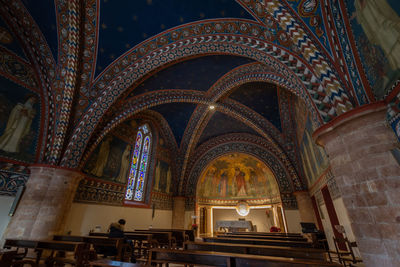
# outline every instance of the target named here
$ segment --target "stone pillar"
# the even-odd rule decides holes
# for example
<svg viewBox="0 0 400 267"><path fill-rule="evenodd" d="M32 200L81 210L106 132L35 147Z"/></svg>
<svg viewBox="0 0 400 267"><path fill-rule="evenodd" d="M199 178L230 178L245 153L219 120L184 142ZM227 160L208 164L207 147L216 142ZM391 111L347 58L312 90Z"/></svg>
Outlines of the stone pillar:
<svg viewBox="0 0 400 267"><path fill-rule="evenodd" d="M309 222L316 223L316 219L310 195L309 195L308 191L298 191L293 193L295 195L297 202L300 215L301 222Z"/></svg>
<svg viewBox="0 0 400 267"><path fill-rule="evenodd" d="M185 197L183 197L177 196L179 197L174 197L173 209L172 216L172 228L175 229L184 229L185 211Z"/></svg>
<svg viewBox="0 0 400 267"><path fill-rule="evenodd" d="M366 266L400 266L400 240L399 236L400 230L400 168L390 151L399 144L395 135L386 122L386 106L382 103L376 103L361 107L341 115L328 124L317 130L314 134L316 141L324 146L330 160L331 167L348 213L356 240Z"/></svg>
<svg viewBox="0 0 400 267"><path fill-rule="evenodd" d="M52 237L52 235L60 233L64 230L65 220L73 199L79 180L83 176L80 172L48 166L30 166L31 173L24 192L15 214L11 219L3 238L40 239L47 239Z"/></svg>

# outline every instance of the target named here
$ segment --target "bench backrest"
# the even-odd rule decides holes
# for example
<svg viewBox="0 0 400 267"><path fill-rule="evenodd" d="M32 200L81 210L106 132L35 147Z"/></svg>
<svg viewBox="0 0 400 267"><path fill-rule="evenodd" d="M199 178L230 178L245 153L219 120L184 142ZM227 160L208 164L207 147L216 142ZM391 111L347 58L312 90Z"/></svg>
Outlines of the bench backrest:
<svg viewBox="0 0 400 267"><path fill-rule="evenodd" d="M216 237L203 237L203 241L208 242L230 243L243 244L264 245L276 246L295 247L302 247L306 248L306 247L310 248L313 247L313 244L309 242L297 241L272 240L266 239L254 239L236 238Z"/></svg>
<svg viewBox="0 0 400 267"><path fill-rule="evenodd" d="M218 237L222 237L239 238L261 239L276 240L295 241L307 241L307 238L301 237L294 237L278 236L274 236L256 235L250 235L252 234L246 235L227 234L220 234L216 236Z"/></svg>
<svg viewBox="0 0 400 267"><path fill-rule="evenodd" d="M251 266L256 267L260 266L287 267L298 267L313 266L311 267L332 266L339 267L339 264L318 260L298 259L278 257L269 256L251 255L231 253L222 252L206 251L181 250L159 249L151 249L149 253L149 259L148 264L151 265L157 263L169 263L190 264L194 264L212 266Z"/></svg>
<svg viewBox="0 0 400 267"><path fill-rule="evenodd" d="M213 251L256 255L276 256L281 257L301 258L310 259L314 259L325 260L325 251L320 249L306 248L281 247L279 246L266 246L258 245L240 244L220 243L204 242L184 242L184 249L187 250Z"/></svg>

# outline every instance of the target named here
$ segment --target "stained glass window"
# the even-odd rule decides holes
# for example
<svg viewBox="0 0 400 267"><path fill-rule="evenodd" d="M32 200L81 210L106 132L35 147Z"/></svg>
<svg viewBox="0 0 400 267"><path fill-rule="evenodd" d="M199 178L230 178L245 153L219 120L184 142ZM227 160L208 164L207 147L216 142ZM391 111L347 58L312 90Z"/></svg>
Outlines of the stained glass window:
<svg viewBox="0 0 400 267"><path fill-rule="evenodd" d="M143 201L144 199L144 191L146 182L146 178L149 159L149 154L151 146L151 134L147 125L145 124L139 128L136 138L134 151L132 157L131 166L129 174L128 181L125 198L126 200Z"/></svg>

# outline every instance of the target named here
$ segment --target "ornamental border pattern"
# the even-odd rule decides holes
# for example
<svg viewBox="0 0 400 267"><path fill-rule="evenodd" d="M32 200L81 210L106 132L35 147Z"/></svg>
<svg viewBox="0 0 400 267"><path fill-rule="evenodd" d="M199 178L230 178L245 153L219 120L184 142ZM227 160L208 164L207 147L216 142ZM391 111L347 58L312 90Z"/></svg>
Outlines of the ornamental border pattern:
<svg viewBox="0 0 400 267"><path fill-rule="evenodd" d="M317 49L312 41L292 16L282 5L278 0L270 0L265 3L265 10L275 18L283 29L288 33L291 38L300 48L302 54L309 64L315 67L315 71L322 83L322 85L325 89L324 91L330 100L328 102L326 99L322 102L326 105L333 104L329 108L328 114L332 116L330 119L347 111L353 108L353 105L350 101L345 88L342 88L340 81L335 75L334 69L332 69L319 50Z"/></svg>
<svg viewBox="0 0 400 267"><path fill-rule="evenodd" d="M102 104L93 104L93 107L89 109L87 113L75 129L74 133L62 161L62 166L74 167L78 164L76 158L79 158L82 153L82 151L86 145L87 139L91 134L99 120L103 114L104 110L110 106L117 96L134 81L130 78L125 77L123 80L119 75L113 83L113 89L109 88L111 91L108 93L104 92L104 95L98 99ZM314 96L321 97L322 92L314 91L314 85L318 91L322 88L317 81L315 77L310 73L309 69L304 67L296 58L285 54L284 50L280 51L275 50L270 52L280 58L282 57L291 60L285 62L290 62L294 59L295 60L293 68L296 69L296 75L301 76L306 75L307 79L311 79L311 81L303 81L303 83L308 84L308 89L312 94ZM182 58L183 51L195 53L202 53L220 50L231 49L233 45L226 42L216 45L207 43L207 44L196 45L191 49L182 49L169 54L168 60L165 56L164 58L166 64L166 61L171 61L177 57ZM256 57L261 61L267 62L274 61L276 64L276 59L266 54L260 54L259 51ZM142 70L140 76L145 72L149 72L155 65L146 65ZM243 48L248 49L240 46L234 46L235 48L231 53L235 51L243 51ZM318 104L319 107L323 107L321 100L313 98L314 102ZM139 74L137 73L132 73L134 79L139 79ZM325 114L325 117L330 115L320 110L321 115ZM234 40L236 39L231 36L225 36L226 38ZM200 41L195 38L191 40L194 42ZM250 49L248 52L248 56L252 55ZM258 47L261 43L259 41L257 45ZM268 45L266 42L261 45ZM142 64L146 63L143 59ZM158 53L152 53L153 56ZM184 45L183 41L180 45ZM263 47L261 51L266 49ZM155 60L158 64L159 60ZM129 69L133 71L133 67ZM138 66L138 63L134 64ZM300 92L302 95L304 92Z"/></svg>
<svg viewBox="0 0 400 267"><path fill-rule="evenodd" d="M187 175L182 186L181 195L190 196L196 195L194 191L201 171L204 169L207 164L220 155L236 151L250 154L257 157L269 166L276 176L281 193L290 193L294 191L303 190L303 186L294 168L288 158L278 150L270 143L266 140L249 134L229 134L212 139L199 147L195 152L197 156L196 158L192 158L187 170Z"/></svg>
<svg viewBox="0 0 400 267"><path fill-rule="evenodd" d="M42 99L44 100L41 106L43 115L41 125L43 127L42 136L39 140L39 161L42 161L45 156L45 153L52 138L53 125L55 120L55 100L53 92L53 81L55 77L55 61L45 39L40 30L20 0L17 0L9 2L2 0L2 7L1 9L3 17L6 18L6 22L10 24L10 27L18 38L20 42L28 52L28 57L37 76L38 85L41 87L41 91Z"/></svg>

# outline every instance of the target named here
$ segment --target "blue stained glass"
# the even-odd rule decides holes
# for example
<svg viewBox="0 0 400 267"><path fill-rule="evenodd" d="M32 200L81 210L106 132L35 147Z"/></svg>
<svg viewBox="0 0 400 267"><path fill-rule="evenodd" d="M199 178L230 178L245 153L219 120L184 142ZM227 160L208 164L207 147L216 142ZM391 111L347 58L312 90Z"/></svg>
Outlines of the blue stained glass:
<svg viewBox="0 0 400 267"><path fill-rule="evenodd" d="M144 197L144 189L146 182L146 175L148 166L150 145L151 145L151 135L149 129L147 125L144 125L139 128L135 143L135 146L132 158L131 167L129 175L125 197L126 200L143 201Z"/></svg>
<svg viewBox="0 0 400 267"><path fill-rule="evenodd" d="M142 156L140 162L141 162L140 167L140 176L137 180L136 190L135 193L134 200L138 201L142 201L143 199L143 193L146 175L148 162L148 156L150 145L150 137L146 135L144 142L142 152Z"/></svg>
<svg viewBox="0 0 400 267"><path fill-rule="evenodd" d="M135 182L137 174L138 158L139 160L141 148L143 138L142 135L141 131L139 131L136 138L135 147L134 152L132 158L131 167L128 180L128 184L126 192L125 199L130 200L132 200Z"/></svg>

